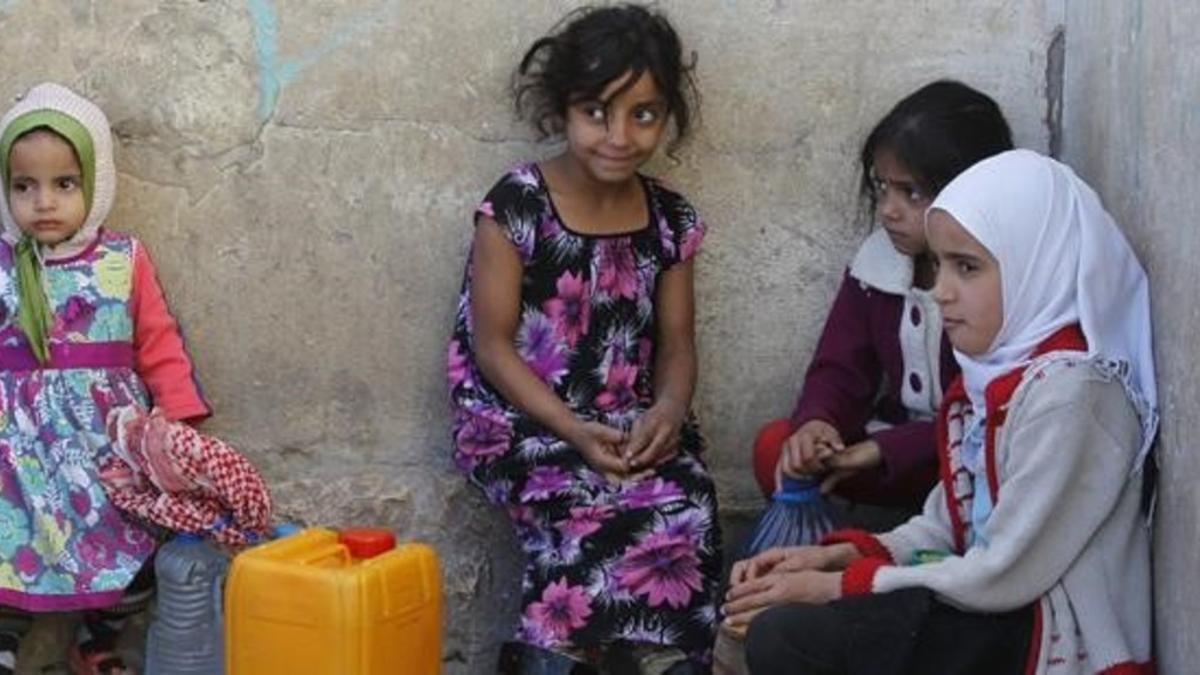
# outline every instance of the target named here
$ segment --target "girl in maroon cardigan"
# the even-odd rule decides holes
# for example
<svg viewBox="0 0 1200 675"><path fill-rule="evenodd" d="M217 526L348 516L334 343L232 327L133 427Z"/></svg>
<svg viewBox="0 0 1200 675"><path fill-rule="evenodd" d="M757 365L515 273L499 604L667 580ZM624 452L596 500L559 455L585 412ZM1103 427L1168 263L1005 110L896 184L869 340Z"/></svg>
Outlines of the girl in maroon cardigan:
<svg viewBox="0 0 1200 675"><path fill-rule="evenodd" d="M944 390L958 370L943 334L940 312L928 293L935 276L924 233L924 212L942 187L977 161L1012 148L1010 130L998 105L989 97L961 83L943 80L926 85L898 103L872 130L861 149L861 192L880 224L862 245L848 268L827 319L792 417L768 423L757 435L754 458L756 478L766 495L774 491L780 473L826 476L822 487L854 502L918 509L934 483L937 469L933 420Z"/></svg>

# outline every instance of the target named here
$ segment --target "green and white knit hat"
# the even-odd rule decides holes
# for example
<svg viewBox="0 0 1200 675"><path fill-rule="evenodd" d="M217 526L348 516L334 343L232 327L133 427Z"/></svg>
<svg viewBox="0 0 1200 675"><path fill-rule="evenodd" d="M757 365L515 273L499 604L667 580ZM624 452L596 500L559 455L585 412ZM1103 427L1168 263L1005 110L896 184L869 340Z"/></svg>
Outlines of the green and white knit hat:
<svg viewBox="0 0 1200 675"><path fill-rule="evenodd" d="M110 127L106 116L96 105L67 88L54 83L43 83L33 87L0 120L0 175L5 189L0 190L0 219L3 225L2 237L15 247L23 236L12 215L8 200L8 160L12 145L19 136L32 129L48 127L68 140L73 146L80 161L85 199L88 214L81 229L69 239L53 247L41 247L41 259L51 260L71 257L81 252L92 243L111 210L115 193L116 176Z"/></svg>

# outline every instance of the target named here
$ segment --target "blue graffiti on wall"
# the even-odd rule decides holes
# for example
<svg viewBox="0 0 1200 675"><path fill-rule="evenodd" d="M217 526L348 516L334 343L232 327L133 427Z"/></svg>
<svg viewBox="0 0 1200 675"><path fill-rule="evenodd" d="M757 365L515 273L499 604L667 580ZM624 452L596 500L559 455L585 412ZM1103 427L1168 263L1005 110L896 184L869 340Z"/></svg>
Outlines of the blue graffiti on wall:
<svg viewBox="0 0 1200 675"><path fill-rule="evenodd" d="M297 79L303 71L365 33L384 25L384 21L398 4L395 0L382 3L373 10L358 15L332 28L319 45L291 58L283 58L279 51L279 23L273 0L248 0L248 9L253 25L256 56L259 72L259 93L258 116L263 122L271 116L282 90Z"/></svg>

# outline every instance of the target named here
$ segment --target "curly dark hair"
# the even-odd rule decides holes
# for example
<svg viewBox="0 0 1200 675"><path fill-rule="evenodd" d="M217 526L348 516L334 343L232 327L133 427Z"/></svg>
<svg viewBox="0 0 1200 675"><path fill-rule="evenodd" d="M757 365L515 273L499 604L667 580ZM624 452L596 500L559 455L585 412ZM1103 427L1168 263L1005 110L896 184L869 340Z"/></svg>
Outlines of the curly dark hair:
<svg viewBox="0 0 1200 675"><path fill-rule="evenodd" d="M960 173L979 161L1013 148L1010 128L998 104L990 97L960 82L949 80L938 80L922 87L902 100L872 129L860 151L861 176L860 191L873 213L876 205L872 171L877 151L888 151L912 173L920 188L930 196L934 196Z"/></svg>
<svg viewBox="0 0 1200 675"><path fill-rule="evenodd" d="M513 78L513 93L518 114L529 119L543 139L563 132L568 105L578 101L598 99L607 85L629 73L633 75L617 93L632 85L648 70L665 99L675 130L667 151L672 152L686 139L700 97L692 75L696 58L693 52L685 63L680 38L665 16L635 3L613 6L587 6L571 12L548 35L537 40L524 55Z"/></svg>

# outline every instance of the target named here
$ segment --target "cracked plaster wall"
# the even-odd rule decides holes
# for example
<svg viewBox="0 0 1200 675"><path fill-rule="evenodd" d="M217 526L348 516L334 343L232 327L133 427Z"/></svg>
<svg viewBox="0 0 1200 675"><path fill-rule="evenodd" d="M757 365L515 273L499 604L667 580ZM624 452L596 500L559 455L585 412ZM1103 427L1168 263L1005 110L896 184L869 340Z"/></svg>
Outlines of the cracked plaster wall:
<svg viewBox="0 0 1200 675"><path fill-rule="evenodd" d="M470 232L470 209L507 165L546 152L512 116L504 85L521 51L576 2L547 1L446 3L429 0L162 0L0 0L0 97L5 102L38 80L55 79L84 91L108 112L118 139L119 189L111 225L134 232L151 246L175 312L180 316L216 415L205 427L244 450L266 472L283 515L311 524L375 523L436 544L443 556L447 585L446 655L449 673L489 672L499 640L513 628L518 563L505 519L469 489L451 469L443 386L444 348ZM1047 100L1048 51L1063 12L1055 0L933 0L889 5L867 0L672 0L662 3L697 56L704 102L701 127L677 164L656 163L695 201L712 227L697 273L701 385L695 402L711 443L711 460L727 515L758 506L746 460L754 428L768 418L786 414L844 264L866 232L855 203L853 158L866 131L897 99L935 76L959 77L995 95L1010 116L1019 145L1046 149L1055 117Z"/></svg>
<svg viewBox="0 0 1200 675"><path fill-rule="evenodd" d="M1194 222L1200 137L1200 4L1189 0L1137 1L1106 3L1068 3L1064 119L1064 158L1094 185L1136 246L1151 278L1156 352L1162 422L1159 453L1161 480L1155 524L1156 641L1159 672L1170 675L1196 672L1200 635L1195 628L1200 612L1200 591L1194 582L1200 550L1200 494L1193 488L1200 471L1200 455L1195 451L1200 433L1200 368L1197 364L1196 334L1200 329L1200 307L1194 300L1200 281L1200 234Z"/></svg>

